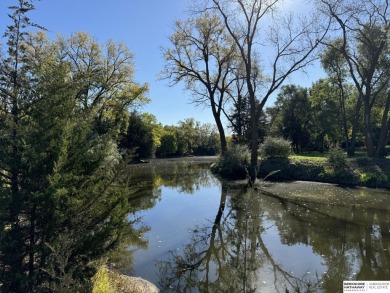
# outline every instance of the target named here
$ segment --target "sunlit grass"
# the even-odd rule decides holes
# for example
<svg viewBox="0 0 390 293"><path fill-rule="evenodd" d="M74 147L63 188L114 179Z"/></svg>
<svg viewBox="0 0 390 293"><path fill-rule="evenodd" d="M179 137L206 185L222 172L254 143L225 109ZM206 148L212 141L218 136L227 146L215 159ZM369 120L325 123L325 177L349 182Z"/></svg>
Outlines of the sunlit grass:
<svg viewBox="0 0 390 293"><path fill-rule="evenodd" d="M299 154L293 154L288 157L292 159L302 160L321 161L323 161L327 159L327 152L322 153L313 151L315 152L306 152ZM365 151L361 150L356 150L353 158L362 158L367 157L367 153ZM388 148L388 150L389 156L388 154L385 158L390 160L390 148Z"/></svg>
<svg viewBox="0 0 390 293"><path fill-rule="evenodd" d="M306 153L296 154L290 155L289 158L299 160L303 160L320 161L325 161L326 159L326 153L314 152L304 152Z"/></svg>

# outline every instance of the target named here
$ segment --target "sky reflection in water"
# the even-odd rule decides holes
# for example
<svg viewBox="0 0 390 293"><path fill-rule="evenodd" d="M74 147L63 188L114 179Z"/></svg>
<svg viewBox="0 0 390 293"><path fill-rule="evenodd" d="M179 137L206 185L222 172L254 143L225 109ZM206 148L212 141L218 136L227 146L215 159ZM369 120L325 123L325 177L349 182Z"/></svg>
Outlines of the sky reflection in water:
<svg viewBox="0 0 390 293"><path fill-rule="evenodd" d="M132 274L152 281L164 292L242 292L245 285L247 292L298 292L342 292L342 280L390 280L390 197L388 192L365 189L346 189L325 185L320 186L306 183L276 183L265 187L266 195L256 191L245 192L241 188L233 187L215 178L208 170L208 165L193 165L186 163L164 167L144 167L144 173L137 171L141 197L133 203L142 209L136 213L150 229L143 237L148 243L148 249L136 249L134 253L134 265Z"/></svg>

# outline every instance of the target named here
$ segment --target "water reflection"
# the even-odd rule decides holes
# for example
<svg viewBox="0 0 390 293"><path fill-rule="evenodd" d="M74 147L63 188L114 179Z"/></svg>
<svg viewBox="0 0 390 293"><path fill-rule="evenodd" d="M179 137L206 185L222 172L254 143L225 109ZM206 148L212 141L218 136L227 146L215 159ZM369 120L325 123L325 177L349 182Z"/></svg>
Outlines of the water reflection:
<svg viewBox="0 0 390 293"><path fill-rule="evenodd" d="M266 192L246 191L231 186L214 178L203 166L192 166L188 165L162 170L156 167L146 181L139 181L149 188L145 202L157 204L172 188L181 193L189 196L193 202L206 187L218 186L219 194L214 194L217 199L213 205L214 215L207 220L194 223L187 235L183 235L180 247L174 249L162 246L150 269L151 280L158 273L158 284L163 292L342 292L342 280L390 280L390 222L388 194L371 194L369 189L351 191L352 196L346 198L344 189L335 189L320 200L312 200L320 194L315 184L310 186L318 193L307 197L300 196L311 190L303 190L292 184L277 185L285 191L294 192L299 196L291 197L282 197L279 191L270 189ZM193 206L186 206L185 200L179 203L185 217L186 209L193 209ZM347 199L353 199L354 204L349 204ZM171 221L186 221L175 218ZM149 206L151 215L154 207ZM203 212L198 205L199 215ZM140 197L142 202L146 198Z"/></svg>
<svg viewBox="0 0 390 293"><path fill-rule="evenodd" d="M180 192L189 194L193 194L202 187L209 187L218 184L218 180L214 177L210 175L209 167L211 163L194 163L189 161L179 163L175 162L171 162L148 164L133 165L129 166L129 174L131 174L131 184L134 190L133 199L132 203L136 210L140 210L152 208L161 198L161 189L163 186L176 188Z"/></svg>

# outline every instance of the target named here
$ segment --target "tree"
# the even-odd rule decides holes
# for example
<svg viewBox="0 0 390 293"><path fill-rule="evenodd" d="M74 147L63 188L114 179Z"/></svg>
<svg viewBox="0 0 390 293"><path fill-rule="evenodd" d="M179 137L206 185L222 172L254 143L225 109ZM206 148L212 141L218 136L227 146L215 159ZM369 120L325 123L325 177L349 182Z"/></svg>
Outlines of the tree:
<svg viewBox="0 0 390 293"><path fill-rule="evenodd" d="M156 147L153 135L153 130L150 123L147 123L143 117L143 116L135 112L134 112L129 115L127 133L123 134L121 139L120 146L125 149L134 150L136 155L140 158L149 158L153 157L155 153Z"/></svg>
<svg viewBox="0 0 390 293"><path fill-rule="evenodd" d="M23 137L26 133L23 128L24 121L23 117L27 113L31 100L27 99L33 92L31 80L23 61L24 57L23 46L27 35L26 28L34 25L27 16L28 12L34 9L32 2L19 0L17 5L10 7L13 13L9 15L12 22L8 27L4 35L7 39L7 55L2 56L0 68L1 122L1 156L0 160L1 188L1 238L1 270L0 275L3 284L2 289L13 291L31 291L32 284L31 279L33 273L31 258L28 262L28 269L25 269L25 258L30 257L34 245L32 241L33 233L25 226L26 218L21 220L20 215L27 213L29 208L24 204L27 194L21 190L22 178ZM23 274L27 271L28 275Z"/></svg>
<svg viewBox="0 0 390 293"><path fill-rule="evenodd" d="M6 32L8 51L1 60L0 73L0 95L1 99L0 122L1 126L0 187L0 267L1 290L8 292L67 291L81 291L88 287L90 278L94 272L94 261L113 249L130 226L127 220L129 188L122 171L122 158L116 147L119 132L128 106L142 99L144 88L136 85L132 77L132 58L125 47L109 43L105 54L89 36L80 34L78 38L70 38L68 44L47 41L43 33L29 35L24 31L30 23L25 14L34 9L30 1L19 1L19 6L11 7L14 12L11 16L13 23ZM69 50L73 44L78 50Z"/></svg>
<svg viewBox="0 0 390 293"><path fill-rule="evenodd" d="M216 155L220 150L220 146L218 130L216 129L215 125L208 123L204 124L196 126L196 138L197 144L194 149L194 155Z"/></svg>
<svg viewBox="0 0 390 293"><path fill-rule="evenodd" d="M348 74L348 65L341 52L341 49L343 45L341 39L337 39L332 42L330 46L327 46L321 56L321 62L322 66L330 77L330 81L338 87L337 95L338 97L342 120L342 124L347 153L349 156L353 156L355 151L356 134L359 124L359 119L361 112L362 99L359 94L354 100L354 96L347 82ZM354 113L348 114L348 105L352 102L354 105ZM351 125L351 137L349 135L350 123ZM349 122L350 119L353 122Z"/></svg>
<svg viewBox="0 0 390 293"><path fill-rule="evenodd" d="M158 154L162 157L164 157L175 154L178 150L178 144L177 139L174 133L170 133L168 132L162 136L160 140L162 142L161 143L158 149Z"/></svg>
<svg viewBox="0 0 390 293"><path fill-rule="evenodd" d="M227 34L220 20L215 14L204 13L197 17L189 19L184 22L178 20L175 24L175 33L169 39L173 47L168 49L163 50L164 58L166 62L163 78L167 78L172 80L172 84L176 84L182 81L185 83L186 89L193 93L194 103L199 105L204 104L210 107L219 132L222 154L226 151L227 146L224 128L222 122L223 107L226 102L226 91L231 81L229 78L236 52L234 43Z"/></svg>
<svg viewBox="0 0 390 293"><path fill-rule="evenodd" d="M313 138L315 138L319 151L323 152L326 146L330 144L334 145L341 141L342 137L340 130L346 126L347 119L346 104L344 99L347 95L347 87L343 85L345 87L342 94L344 98L341 100L339 93L338 93L340 89L327 79L320 79L312 85L309 91L310 93L308 99L310 104L311 122L310 132ZM348 127L346 132L343 133L348 135ZM341 102L343 106L340 105Z"/></svg>
<svg viewBox="0 0 390 293"><path fill-rule="evenodd" d="M390 106L390 92L388 86L390 78L388 62L389 47L388 42L388 35L390 27L389 5L389 1L347 1L321 0L319 3L320 8L324 14L330 17L334 20L335 29L340 33L334 37L341 39L340 43L336 47L334 42L326 42L326 44L341 54L347 63L349 74L358 92L363 104L364 114L364 132L366 149L368 157L375 157L383 155L385 146L388 139L389 131L388 114ZM372 125L372 112L375 105L377 105L383 109L379 138L375 140ZM379 98L385 95L386 99Z"/></svg>
<svg viewBox="0 0 390 293"><path fill-rule="evenodd" d="M272 135L276 136L280 135L291 141L294 152L299 153L309 145L310 141L310 133L309 129L312 118L311 109L311 105L308 96L307 90L308 89L293 85L288 85L282 87L275 104L275 110L269 112L273 112L275 116L272 120L271 130L273 129Z"/></svg>
<svg viewBox="0 0 390 293"><path fill-rule="evenodd" d="M183 121L179 121L175 132L177 137L178 145L178 155L192 155L194 151L199 144L199 141L197 141L197 131L200 126L200 122L196 121L192 118L188 118Z"/></svg>
<svg viewBox="0 0 390 293"><path fill-rule="evenodd" d="M231 102L231 108L229 114L224 111L226 117L230 123L230 127L233 129L235 137L234 138L235 142L251 145L251 123L250 112L249 93L246 84L245 67L238 57L233 73L234 77L231 86L227 89L227 93ZM255 93L260 85L264 83L267 79L262 73L260 69L259 60L255 59L251 77ZM261 136L265 133L265 129L259 129L259 138L261 141ZM256 101L257 105L260 101ZM260 121L263 117L259 117Z"/></svg>
<svg viewBox="0 0 390 293"><path fill-rule="evenodd" d="M323 30L318 26L318 21L316 17L306 23L302 21L296 24L292 15L278 21L274 16L280 0L273 1L261 0L247 1L237 0L233 1L219 0L211 0L208 8L218 12L222 18L226 28L238 49L240 57L244 70L244 75L249 98L251 126L251 162L249 170L249 185L253 185L257 177L258 169L258 127L259 116L265 104L272 93L281 86L285 79L293 73L303 68L315 58L312 54L325 35L327 29ZM272 47L273 55L266 58L272 61L260 68L269 68L269 78L262 88L262 97L258 103L257 98L255 77L259 70L256 61L258 51L256 45L263 42L268 48ZM266 22L272 19L272 26L268 32L270 37L261 39L261 31L266 31Z"/></svg>

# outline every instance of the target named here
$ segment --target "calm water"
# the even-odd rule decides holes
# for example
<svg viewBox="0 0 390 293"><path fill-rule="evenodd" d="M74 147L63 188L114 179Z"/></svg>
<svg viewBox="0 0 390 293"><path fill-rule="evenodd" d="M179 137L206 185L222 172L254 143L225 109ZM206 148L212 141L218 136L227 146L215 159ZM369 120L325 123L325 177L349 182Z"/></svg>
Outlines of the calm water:
<svg viewBox="0 0 390 293"><path fill-rule="evenodd" d="M130 273L153 282L164 292L244 292L244 286L247 292L342 292L342 280L390 280L390 194L385 191L365 189L347 189L324 184L294 183L266 184L263 192L242 190L216 178L208 170L209 164L170 163L158 165L142 165L131 169L137 197L132 203L139 211L131 217L141 217L141 221L148 229L141 238L147 242L147 248L133 248L134 264Z"/></svg>

